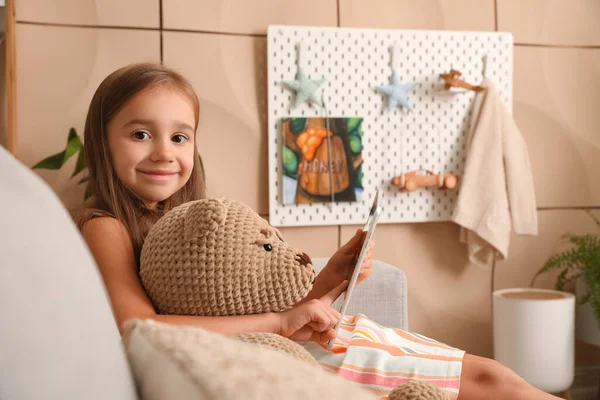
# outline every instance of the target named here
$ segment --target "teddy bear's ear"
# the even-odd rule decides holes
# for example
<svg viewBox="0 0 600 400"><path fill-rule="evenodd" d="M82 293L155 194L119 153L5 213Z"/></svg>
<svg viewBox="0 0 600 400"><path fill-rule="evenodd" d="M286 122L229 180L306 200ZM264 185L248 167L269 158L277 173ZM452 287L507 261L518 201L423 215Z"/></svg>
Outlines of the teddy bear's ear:
<svg viewBox="0 0 600 400"><path fill-rule="evenodd" d="M196 237L202 237L210 233L218 230L221 225L225 223L227 212L227 208L221 199L202 199L191 203L185 212L184 217L184 238L186 241Z"/></svg>
<svg viewBox="0 0 600 400"><path fill-rule="evenodd" d="M283 242L284 242L284 239L282 234L278 229L273 227L273 228L275 232L277 237Z"/></svg>

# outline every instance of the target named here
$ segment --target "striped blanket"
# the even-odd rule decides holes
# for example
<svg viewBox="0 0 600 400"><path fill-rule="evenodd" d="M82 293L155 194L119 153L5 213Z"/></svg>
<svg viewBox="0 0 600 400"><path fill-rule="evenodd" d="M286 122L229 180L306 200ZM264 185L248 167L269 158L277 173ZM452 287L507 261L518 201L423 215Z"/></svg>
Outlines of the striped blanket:
<svg viewBox="0 0 600 400"><path fill-rule="evenodd" d="M419 334L407 332L399 329L382 327L362 314L344 317L339 334L332 348L328 349L326 343L302 342L303 346L308 349L324 368L333 372L345 379L368 387L378 395L386 395L396 387L411 379L423 380L437 385L447 392L449 399L455 399L458 394L464 351L449 346Z"/></svg>

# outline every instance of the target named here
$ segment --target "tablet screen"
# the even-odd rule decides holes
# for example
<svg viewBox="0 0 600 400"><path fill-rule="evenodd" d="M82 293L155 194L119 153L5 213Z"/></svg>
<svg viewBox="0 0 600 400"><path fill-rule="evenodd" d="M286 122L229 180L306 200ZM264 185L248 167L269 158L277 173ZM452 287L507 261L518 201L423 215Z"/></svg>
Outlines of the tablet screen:
<svg viewBox="0 0 600 400"><path fill-rule="evenodd" d="M359 274L365 257L368 250L370 241L378 220L381 209L379 205L379 190L378 188L366 223L364 229L367 233L360 252L351 278L348 287L345 292L344 300L340 308L340 312L341 316L335 327L336 334L339 333L340 326L348 305ZM334 340L330 340L328 344L328 348L332 347Z"/></svg>

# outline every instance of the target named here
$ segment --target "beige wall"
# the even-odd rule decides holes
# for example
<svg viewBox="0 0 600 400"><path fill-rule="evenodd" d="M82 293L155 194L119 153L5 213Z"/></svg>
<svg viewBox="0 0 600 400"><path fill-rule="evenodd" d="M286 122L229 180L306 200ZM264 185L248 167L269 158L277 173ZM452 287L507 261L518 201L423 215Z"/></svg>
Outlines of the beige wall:
<svg viewBox="0 0 600 400"><path fill-rule="evenodd" d="M402 267L408 276L410 325L413 330L482 356L492 356L491 296L491 289L527 285L533 273L556 248L563 232L594 232L596 228L580 207L600 205L600 182L597 178L600 165L600 100L600 3L596 0L269 0L53 0L17 0L18 103L18 157L28 165L62 149L70 126L82 131L86 108L94 90L104 76L121 65L134 61L159 60L189 76L201 99L202 119L199 131L199 148L205 159L210 195L227 195L244 201L264 215L268 213L266 118L266 29L269 24L287 24L406 29L496 30L513 32L515 41L514 84L514 115L529 147L539 208L540 237L513 237L510 259L487 269L468 263L465 247L458 242L458 227L450 223L398 224L381 226L376 234L376 258ZM356 230L353 226L283 229L288 240L315 256L328 256ZM69 180L72 164L60 172L39 172L69 206L82 197L82 190ZM577 364L600 362L600 350L578 344ZM553 284L549 276L539 281L546 288Z"/></svg>

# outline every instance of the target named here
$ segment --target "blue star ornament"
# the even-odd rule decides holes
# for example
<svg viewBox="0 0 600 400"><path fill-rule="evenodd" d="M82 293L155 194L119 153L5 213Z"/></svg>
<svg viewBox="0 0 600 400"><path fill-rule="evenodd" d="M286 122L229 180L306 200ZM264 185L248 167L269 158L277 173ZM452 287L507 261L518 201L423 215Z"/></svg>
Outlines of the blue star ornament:
<svg viewBox="0 0 600 400"><path fill-rule="evenodd" d="M296 92L294 104L292 108L294 108L306 101L313 103L321 107L322 107L321 102L317 96L316 92L322 84L326 81L325 79L313 80L308 79L302 68L298 68L297 76L295 81L283 81L284 86Z"/></svg>
<svg viewBox="0 0 600 400"><path fill-rule="evenodd" d="M414 83L401 83L398 76L397 72L393 71L391 79L391 84L383 86L378 86L377 89L381 92L388 97L388 111L392 111L396 106L400 105L410 111L411 109L410 105L408 101L408 93L418 84Z"/></svg>

